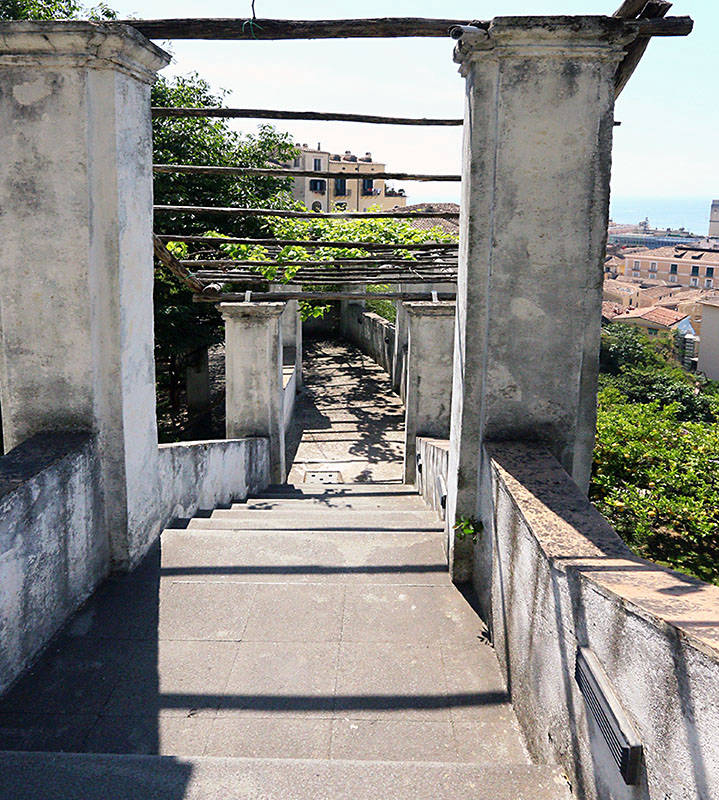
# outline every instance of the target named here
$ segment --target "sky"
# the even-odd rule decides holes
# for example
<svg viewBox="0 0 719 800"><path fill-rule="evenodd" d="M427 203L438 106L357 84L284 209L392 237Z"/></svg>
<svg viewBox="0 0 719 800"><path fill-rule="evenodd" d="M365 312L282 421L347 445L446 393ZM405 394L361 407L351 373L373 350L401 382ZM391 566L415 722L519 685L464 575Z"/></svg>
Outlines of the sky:
<svg viewBox="0 0 719 800"><path fill-rule="evenodd" d="M440 39L234 42L174 40L169 46L175 58L164 74L186 74L196 70L215 87L230 90L226 104L241 107L347 112L401 116L462 117L464 85L452 60L452 41ZM617 202L637 198L693 200L675 207L709 208L711 197L719 197L719 103L717 99L716 63L719 50L719 0L676 0L670 15L691 15L696 23L692 36L653 39L639 67L617 102L615 118L623 124L614 130L612 193ZM620 0L364 0L360 4L354 0L256 0L257 17L297 19L391 16L415 16L478 19L517 14L612 14ZM279 122L300 142L337 152L370 153L393 171L452 173L459 172L461 130L382 126L346 123ZM149 18L186 17L249 17L251 0L143 0L116 0L110 3L121 16ZM458 200L457 184L404 184L411 202ZM234 124L239 130L253 130L257 122L241 120ZM686 224L689 220L678 219L657 224Z"/></svg>

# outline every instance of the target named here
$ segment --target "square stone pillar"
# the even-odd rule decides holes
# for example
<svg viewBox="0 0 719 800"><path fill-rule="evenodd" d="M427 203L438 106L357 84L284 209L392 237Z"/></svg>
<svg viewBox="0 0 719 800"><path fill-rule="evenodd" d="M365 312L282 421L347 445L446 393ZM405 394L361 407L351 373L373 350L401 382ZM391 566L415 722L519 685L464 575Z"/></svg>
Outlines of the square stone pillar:
<svg viewBox="0 0 719 800"><path fill-rule="evenodd" d="M97 435L105 499L105 515L114 569L127 569L137 562L160 528L153 342L152 151L150 88L157 70L169 63L169 56L129 26L81 22L12 22L0 24L0 136L3 167L0 174L0 383L5 451L42 432L85 429Z"/></svg>
<svg viewBox="0 0 719 800"><path fill-rule="evenodd" d="M405 395L407 384L407 366L406 362L408 349L408 320L403 301L396 301L395 337L392 382L392 388L405 401ZM456 292L456 283L440 282L420 285L412 284L399 284L397 291L403 292L421 291L425 292L452 293Z"/></svg>
<svg viewBox="0 0 719 800"><path fill-rule="evenodd" d="M242 303L221 303L220 310L225 321L226 343L225 363L226 383L226 434L228 439L250 437L267 437L270 443L270 476L273 483L284 483L286 476L283 413L282 351L280 316L285 308L285 303Z"/></svg>
<svg viewBox="0 0 719 800"><path fill-rule="evenodd" d="M448 506L449 527L458 514L477 515L481 444L486 439L525 439L545 442L584 492L588 487L594 439L604 253L607 231L614 100L614 74L626 46L636 35L636 24L609 17L507 17L494 19L487 30L466 29L454 52L466 85L460 244Z"/></svg>
<svg viewBox="0 0 719 800"><path fill-rule="evenodd" d="M298 389L302 386L302 322L299 304L298 300L289 300L280 319L282 335L282 342L283 348L293 349L294 355L295 372L297 377L296 385ZM297 284L270 284L270 293L286 293L294 291L301 291L301 286Z"/></svg>
<svg viewBox="0 0 719 800"><path fill-rule="evenodd" d="M421 436L448 439L450 430L455 302L406 302L404 306L408 323L407 377L405 399L405 445L404 482L410 484L416 481L416 437Z"/></svg>

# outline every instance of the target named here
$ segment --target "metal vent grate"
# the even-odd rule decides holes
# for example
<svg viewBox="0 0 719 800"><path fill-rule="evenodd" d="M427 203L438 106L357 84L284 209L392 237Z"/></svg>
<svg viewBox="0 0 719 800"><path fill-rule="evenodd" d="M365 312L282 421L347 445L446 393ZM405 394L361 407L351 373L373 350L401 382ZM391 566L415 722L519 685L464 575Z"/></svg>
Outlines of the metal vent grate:
<svg viewBox="0 0 719 800"><path fill-rule="evenodd" d="M642 744L622 709L607 676L593 652L588 648L579 648L576 656L575 678L586 703L604 738L626 784L633 785L637 783L642 755Z"/></svg>

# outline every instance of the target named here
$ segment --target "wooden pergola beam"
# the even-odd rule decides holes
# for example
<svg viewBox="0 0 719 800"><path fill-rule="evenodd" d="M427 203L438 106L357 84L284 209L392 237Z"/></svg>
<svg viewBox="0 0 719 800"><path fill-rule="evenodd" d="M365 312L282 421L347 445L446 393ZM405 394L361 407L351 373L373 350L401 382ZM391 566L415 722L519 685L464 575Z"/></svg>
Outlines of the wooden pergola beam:
<svg viewBox="0 0 719 800"><path fill-rule="evenodd" d="M248 176L257 177L271 177L290 178L305 177L323 179L343 178L353 180L366 179L421 181L454 182L461 181L461 175L448 174L440 175L391 172L358 172L344 171L336 172L305 170L282 168L227 167L204 165L153 164L154 173L170 174L211 175L225 177L244 177Z"/></svg>
<svg viewBox="0 0 719 800"><path fill-rule="evenodd" d="M257 109L221 108L152 107L152 118L232 118L321 121L339 121L378 124L416 126L462 126L465 120L459 118L445 119L393 117L348 113L293 111Z"/></svg>
<svg viewBox="0 0 719 800"><path fill-rule="evenodd" d="M296 291L286 293L250 292L249 302L284 302L292 300L318 300L327 301L361 299L377 299L415 301L432 300L456 300L456 293L437 293L435 299L434 293L424 292L381 292L375 293L363 292L312 292ZM224 302L244 302L249 300L245 293L222 293L208 291L192 296L195 302L219 303Z"/></svg>
<svg viewBox="0 0 719 800"><path fill-rule="evenodd" d="M673 3L662 0L642 0L641 4L632 0L626 0L619 9L615 12L615 16L630 19L638 13L640 26L647 22L655 23L668 21L663 19L671 8ZM615 97L619 96L638 66L648 46L650 39L640 34L636 40L629 45L625 57L617 69L615 77Z"/></svg>
<svg viewBox="0 0 719 800"><path fill-rule="evenodd" d="M254 41L269 40L358 38L369 38L448 37L450 29L459 25L488 25L488 23L472 23L465 20L409 17L405 18L379 18L323 20L301 20L222 18L185 18L142 20L119 20L118 22L132 26L150 39L197 39Z"/></svg>
<svg viewBox="0 0 719 800"><path fill-rule="evenodd" d="M400 218L409 220L418 219L459 219L459 212L441 211L437 212L431 211L353 212L324 212L298 211L286 209L271 209L231 207L164 205L154 205L154 213L165 214L184 214L207 215L211 214L225 216L258 216L315 219L367 219Z"/></svg>
<svg viewBox="0 0 719 800"><path fill-rule="evenodd" d="M303 240L261 239L230 237L217 237L197 235L172 234L162 234L157 237L163 241L170 241L209 244L217 246L227 244L236 244L265 246L271 248L281 248L289 246L304 247L308 249L326 248L355 248L369 250L387 251L398 250L421 251L430 250L458 249L458 242L426 242L411 244L366 242L355 241Z"/></svg>
<svg viewBox="0 0 719 800"><path fill-rule="evenodd" d="M448 19L408 18L380 18L302 21L298 20L220 18L179 18L173 19L139 20L117 20L119 24L130 25L147 37L153 39L196 39L256 41L269 40L312 39L449 37L451 28L469 26L489 29L489 22ZM691 30L691 20L686 16L659 21L646 20L639 25L639 36L686 36Z"/></svg>

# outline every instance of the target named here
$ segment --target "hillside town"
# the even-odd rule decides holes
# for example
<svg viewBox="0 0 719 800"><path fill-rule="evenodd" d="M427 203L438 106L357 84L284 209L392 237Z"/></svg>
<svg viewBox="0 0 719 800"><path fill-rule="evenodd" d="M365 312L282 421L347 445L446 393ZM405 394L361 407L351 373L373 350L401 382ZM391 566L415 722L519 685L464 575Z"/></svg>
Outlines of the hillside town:
<svg viewBox="0 0 719 800"><path fill-rule="evenodd" d="M647 224L621 226L610 223L604 277L602 312L603 323L621 323L642 327L650 336L661 332L674 334L678 358L686 369L704 374L710 380L719 380L719 326L717 310L719 303L719 200L711 204L708 237L694 236L685 231L659 231L649 229Z"/></svg>

